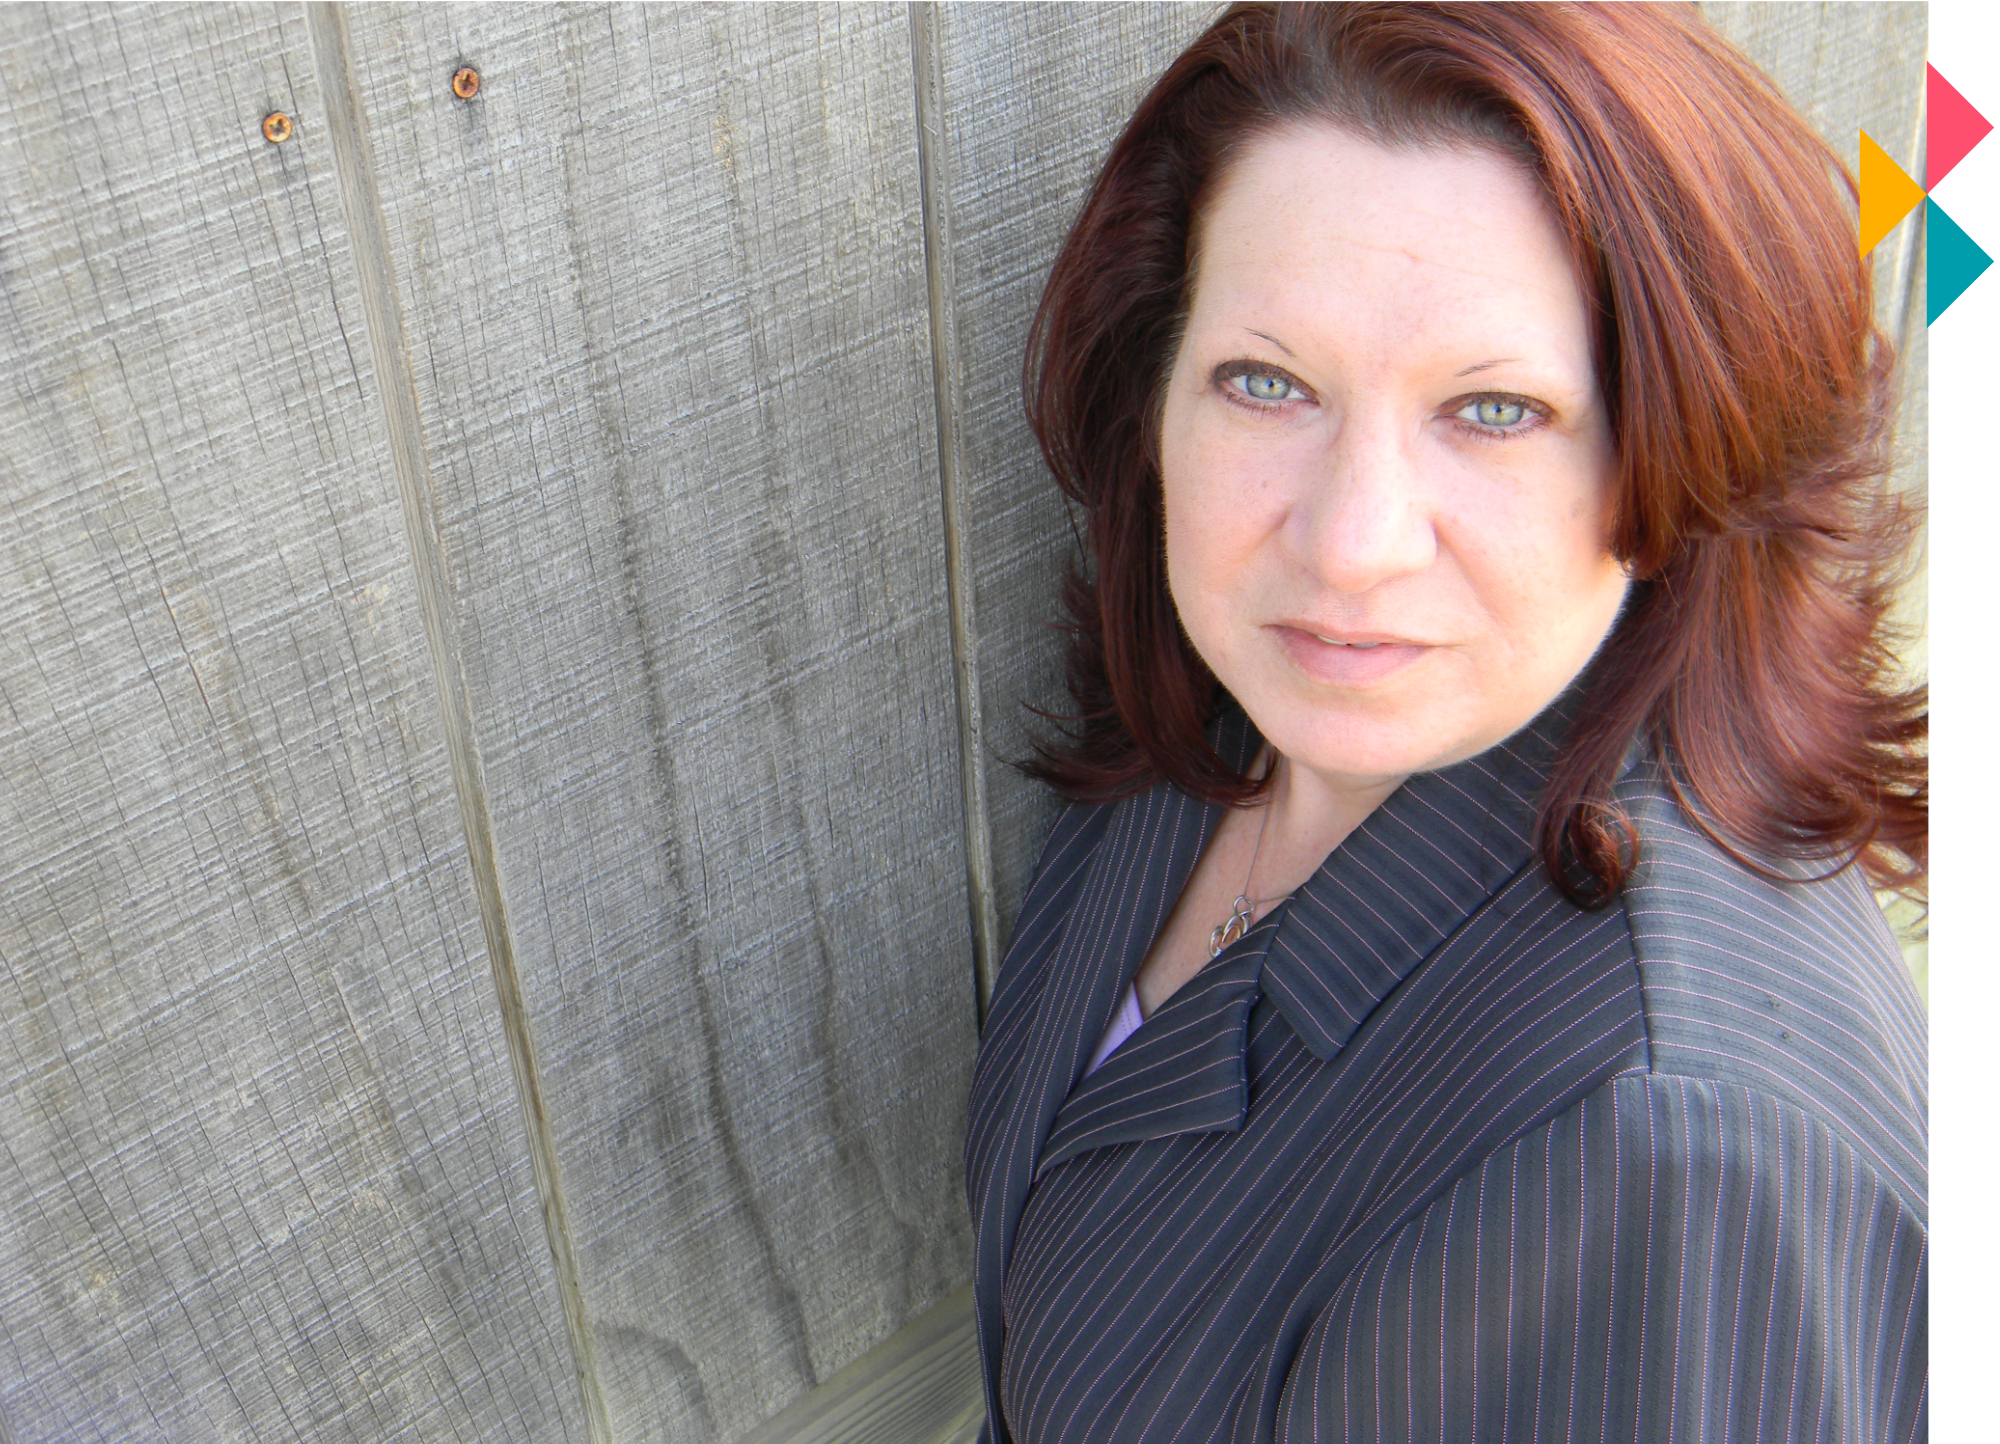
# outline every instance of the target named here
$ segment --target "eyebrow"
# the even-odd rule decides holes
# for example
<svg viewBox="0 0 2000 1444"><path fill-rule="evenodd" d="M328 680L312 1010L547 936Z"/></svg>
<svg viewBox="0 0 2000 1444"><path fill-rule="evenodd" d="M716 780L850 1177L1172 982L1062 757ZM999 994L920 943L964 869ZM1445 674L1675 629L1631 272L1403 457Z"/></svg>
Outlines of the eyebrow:
<svg viewBox="0 0 2000 1444"><path fill-rule="evenodd" d="M1515 362L1519 358L1498 358L1479 362L1453 373L1454 379Z"/></svg>
<svg viewBox="0 0 2000 1444"><path fill-rule="evenodd" d="M1283 352L1289 358L1296 359L1295 355L1283 342L1268 334L1251 328L1246 328L1249 334L1269 342Z"/></svg>

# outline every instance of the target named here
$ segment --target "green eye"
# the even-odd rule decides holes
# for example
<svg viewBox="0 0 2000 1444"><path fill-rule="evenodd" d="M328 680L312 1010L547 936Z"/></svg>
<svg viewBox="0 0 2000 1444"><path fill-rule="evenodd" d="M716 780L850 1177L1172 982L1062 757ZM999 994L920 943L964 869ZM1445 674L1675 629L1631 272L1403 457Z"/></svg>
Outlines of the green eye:
<svg viewBox="0 0 2000 1444"><path fill-rule="evenodd" d="M1500 429L1515 428L1530 415L1527 407L1518 401L1504 398L1488 397L1473 401L1457 414L1481 425Z"/></svg>
<svg viewBox="0 0 2000 1444"><path fill-rule="evenodd" d="M1273 402L1287 400L1293 393L1293 385L1281 376L1264 373L1247 373L1237 378L1244 393L1256 400Z"/></svg>

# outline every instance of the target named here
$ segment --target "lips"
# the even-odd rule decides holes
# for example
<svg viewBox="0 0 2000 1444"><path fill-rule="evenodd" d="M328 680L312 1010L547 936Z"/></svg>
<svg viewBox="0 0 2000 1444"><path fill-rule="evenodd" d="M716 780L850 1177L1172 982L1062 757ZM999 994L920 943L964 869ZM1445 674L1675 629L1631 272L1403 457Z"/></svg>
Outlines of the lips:
<svg viewBox="0 0 2000 1444"><path fill-rule="evenodd" d="M1326 633L1292 624L1278 624L1271 628L1291 662L1315 681L1334 686L1364 687L1380 683L1417 662L1434 650L1430 645L1376 632Z"/></svg>

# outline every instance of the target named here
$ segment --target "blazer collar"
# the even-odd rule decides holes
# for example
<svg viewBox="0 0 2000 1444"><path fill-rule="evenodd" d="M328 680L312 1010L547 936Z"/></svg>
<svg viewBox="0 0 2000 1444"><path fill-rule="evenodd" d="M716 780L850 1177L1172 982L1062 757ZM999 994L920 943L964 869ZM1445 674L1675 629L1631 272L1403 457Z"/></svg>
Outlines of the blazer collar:
<svg viewBox="0 0 2000 1444"><path fill-rule="evenodd" d="M1193 802L1165 784L1120 806L1077 905L1037 1032L1057 1043L1040 1077L1035 1177L1087 1150L1185 1133L1238 1130L1248 1110L1247 1031L1254 1004L1265 996L1305 1046L1323 1063L1336 1057L1368 1014L1532 859L1535 812L1547 769L1570 717L1559 702L1517 736L1464 763L1411 777L1348 838L1294 896L1185 985L1088 1079L1077 1079L1118 998L1160 930L1223 810ZM1217 751L1241 771L1263 742L1239 708L1221 718Z"/></svg>
<svg viewBox="0 0 2000 1444"><path fill-rule="evenodd" d="M1413 775L1336 850L1289 902L1263 968L1262 987L1305 1046L1324 1062L1336 1056L1368 1013L1531 860L1537 806L1556 747L1569 724L1570 712L1559 700L1522 732L1476 757L1441 770Z"/></svg>
<svg viewBox="0 0 2000 1444"><path fill-rule="evenodd" d="M1063 1099L1035 1168L1036 1178L1067 1159L1092 1149L1191 1132L1235 1131L1241 1127L1248 1105L1246 1032L1265 964L1264 951L1278 927L1273 915L1185 984L1093 1073Z"/></svg>
<svg viewBox="0 0 2000 1444"><path fill-rule="evenodd" d="M1105 835L1090 862L1039 1000L1022 1081L1021 1102L1032 1101L1033 1156L1043 1157L1056 1114L1073 1092L1126 983L1131 980L1167 919L1199 855L1222 818L1222 809L1195 801L1167 783L1117 804ZM1247 769L1262 741L1239 708L1220 719L1217 752L1235 770ZM1210 987L1209 966L1203 988L1185 987L1182 992L1223 1009L1238 993ZM1178 995L1139 1030L1145 1032L1184 1000ZM1252 942L1245 937L1225 957L1241 956ZM1112 1066L1109 1062L1086 1082L1098 1082ZM1015 1183L1025 1189L1030 1175L1025 1169ZM1217 1037L1207 1042L1212 1052L1223 1046ZM1197 1121L1197 1115L1176 1113L1174 1117ZM1255 967L1248 975L1254 1000Z"/></svg>

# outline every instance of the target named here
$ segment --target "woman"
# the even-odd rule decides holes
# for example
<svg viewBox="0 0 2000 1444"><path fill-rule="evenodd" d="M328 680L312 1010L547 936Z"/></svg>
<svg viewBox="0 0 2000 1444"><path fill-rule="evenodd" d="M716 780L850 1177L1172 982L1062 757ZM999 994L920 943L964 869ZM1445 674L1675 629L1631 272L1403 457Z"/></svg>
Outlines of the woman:
<svg viewBox="0 0 2000 1444"><path fill-rule="evenodd" d="M1086 513L1092 573L1069 587L1076 728L1036 769L1075 802L1056 824L1014 933L981 1042L967 1138L980 1337L992 1440L1914 1439L1925 1432L1924 1019L1866 883L1920 885L1925 860L1924 699L1895 685L1883 617L1909 528L1881 487L1890 362L1856 253L1852 185L1774 89L1689 14L1656 6L1344 6L1231 9L1160 79L1116 145L1051 274L1030 351L1030 415L1055 476Z"/></svg>

